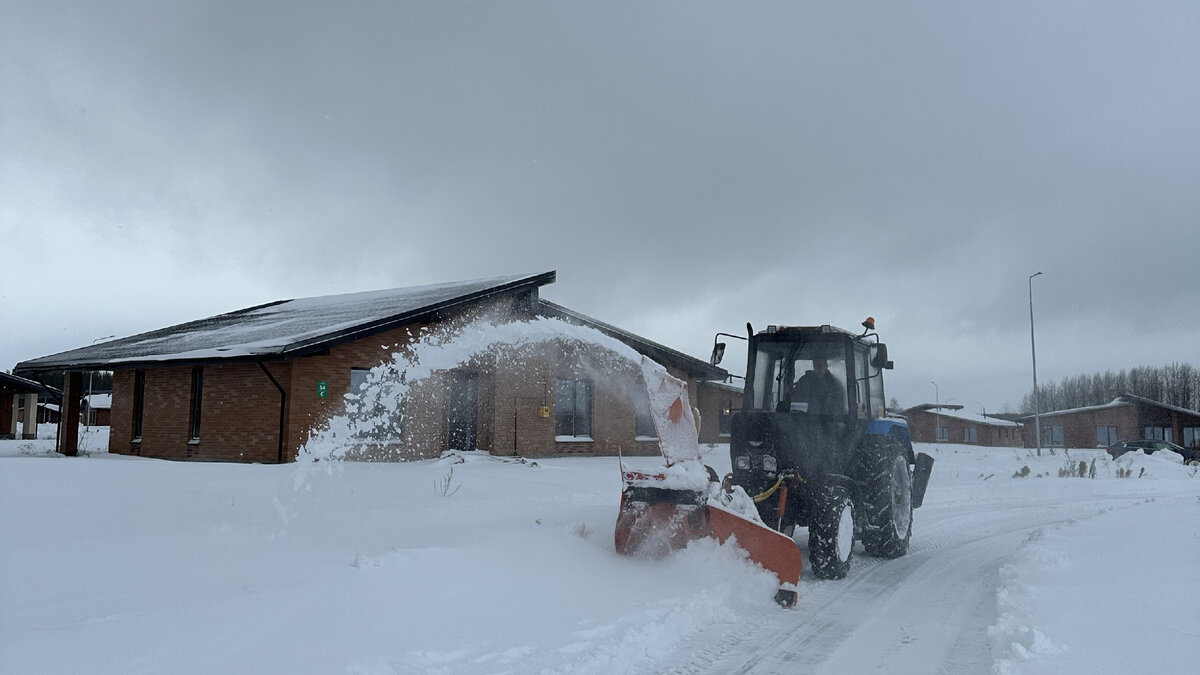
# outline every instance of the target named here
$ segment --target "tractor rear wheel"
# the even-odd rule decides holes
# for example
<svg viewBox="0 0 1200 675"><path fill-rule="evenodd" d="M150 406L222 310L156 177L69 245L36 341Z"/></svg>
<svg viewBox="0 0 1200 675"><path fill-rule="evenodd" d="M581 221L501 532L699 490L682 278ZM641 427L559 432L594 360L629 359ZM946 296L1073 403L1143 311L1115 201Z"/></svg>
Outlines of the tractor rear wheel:
<svg viewBox="0 0 1200 675"><path fill-rule="evenodd" d="M817 488L813 507L813 521L809 526L809 553L811 565L815 575L823 579L840 579L846 576L850 567L854 537L854 505L848 490L844 485L832 483Z"/></svg>
<svg viewBox="0 0 1200 675"><path fill-rule="evenodd" d="M907 553L911 536L913 515L912 496L912 476L905 449L898 439L886 436L867 439L856 457L855 477L861 484L862 503L860 507L863 524L860 537L866 553L872 557L897 558Z"/></svg>

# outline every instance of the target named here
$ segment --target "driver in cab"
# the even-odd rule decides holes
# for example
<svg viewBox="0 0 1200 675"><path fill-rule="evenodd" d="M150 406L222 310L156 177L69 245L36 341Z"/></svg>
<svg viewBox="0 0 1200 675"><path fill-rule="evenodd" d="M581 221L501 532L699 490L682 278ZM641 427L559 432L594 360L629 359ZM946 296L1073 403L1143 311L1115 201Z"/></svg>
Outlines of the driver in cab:
<svg viewBox="0 0 1200 675"><path fill-rule="evenodd" d="M827 359L818 358L813 360L813 368L808 371L793 384L791 400L794 410L804 408L796 408L795 403L807 403L807 412L811 414L830 415L844 415L846 411L846 391L838 379L829 371Z"/></svg>

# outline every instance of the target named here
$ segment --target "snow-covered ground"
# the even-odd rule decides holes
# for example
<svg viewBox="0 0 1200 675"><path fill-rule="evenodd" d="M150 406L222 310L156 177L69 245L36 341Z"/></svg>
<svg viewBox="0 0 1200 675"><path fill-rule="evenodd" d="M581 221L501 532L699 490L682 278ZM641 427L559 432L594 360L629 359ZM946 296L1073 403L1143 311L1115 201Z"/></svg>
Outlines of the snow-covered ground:
<svg viewBox="0 0 1200 675"><path fill-rule="evenodd" d="M611 543L620 487L616 458L504 459L475 454L404 464L325 462L277 466L182 463L95 453L74 459L53 455L53 441L0 441L0 672L9 673L795 673L1195 673L1199 643L1200 475L1170 455L1128 457L1114 463L1098 450L1035 457L1033 451L942 445L921 447L938 458L924 508L918 510L910 555L892 562L856 556L850 575L843 581L818 581L805 571L796 610L773 605L774 578L742 559L737 549L705 540L660 562L617 556ZM725 448L717 446L705 458L721 472L729 467Z"/></svg>

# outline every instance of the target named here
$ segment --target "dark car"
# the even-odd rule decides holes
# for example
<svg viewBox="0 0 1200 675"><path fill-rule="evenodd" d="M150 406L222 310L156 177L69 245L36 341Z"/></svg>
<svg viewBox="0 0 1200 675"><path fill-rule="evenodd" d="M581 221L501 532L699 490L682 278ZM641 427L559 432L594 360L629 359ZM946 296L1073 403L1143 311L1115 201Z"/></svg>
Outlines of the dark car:
<svg viewBox="0 0 1200 675"><path fill-rule="evenodd" d="M1111 445L1107 449L1108 454L1114 459L1130 451L1141 451L1148 455L1160 450L1169 450L1180 454L1186 464L1200 464L1200 448L1185 448L1168 441L1158 440L1133 440L1131 441L1120 441Z"/></svg>

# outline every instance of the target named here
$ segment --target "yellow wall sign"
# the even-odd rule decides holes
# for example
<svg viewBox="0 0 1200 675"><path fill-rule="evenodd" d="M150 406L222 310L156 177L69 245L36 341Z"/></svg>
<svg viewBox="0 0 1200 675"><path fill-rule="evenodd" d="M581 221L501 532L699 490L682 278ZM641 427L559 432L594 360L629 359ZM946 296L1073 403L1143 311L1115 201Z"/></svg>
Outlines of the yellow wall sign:
<svg viewBox="0 0 1200 675"><path fill-rule="evenodd" d="M539 417L544 418L548 418L550 415L550 410L549 406L544 405L539 407L538 412Z"/></svg>

